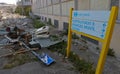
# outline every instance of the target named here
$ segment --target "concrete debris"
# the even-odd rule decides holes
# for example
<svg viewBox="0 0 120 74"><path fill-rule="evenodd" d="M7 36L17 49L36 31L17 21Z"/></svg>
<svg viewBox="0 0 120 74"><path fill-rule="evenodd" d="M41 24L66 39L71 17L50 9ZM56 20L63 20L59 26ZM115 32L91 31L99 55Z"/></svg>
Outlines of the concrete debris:
<svg viewBox="0 0 120 74"><path fill-rule="evenodd" d="M3 40L0 40L0 46L7 45L9 45L9 40L5 39L1 39Z"/></svg>
<svg viewBox="0 0 120 74"><path fill-rule="evenodd" d="M49 26L44 26L40 28L35 31L35 36L38 38L48 38L50 36L49 33Z"/></svg>
<svg viewBox="0 0 120 74"><path fill-rule="evenodd" d="M28 26L27 24L31 24L31 20L27 18L25 17L27 16L22 16L18 14L4 13L3 14L2 12L1 17L2 15L0 23L0 28L2 25L2 28L9 26L13 27L12 26L14 27L15 26L17 25Z"/></svg>
<svg viewBox="0 0 120 74"><path fill-rule="evenodd" d="M0 22L0 28L3 24L3 21Z"/></svg>

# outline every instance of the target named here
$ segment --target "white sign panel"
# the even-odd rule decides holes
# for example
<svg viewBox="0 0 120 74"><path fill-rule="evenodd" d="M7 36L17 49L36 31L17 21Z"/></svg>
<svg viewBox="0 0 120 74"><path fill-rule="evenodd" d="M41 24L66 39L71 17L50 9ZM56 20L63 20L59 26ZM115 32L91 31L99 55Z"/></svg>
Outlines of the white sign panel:
<svg viewBox="0 0 120 74"><path fill-rule="evenodd" d="M74 10L73 14L72 18L73 16L72 23L72 30L77 30L75 31L81 32L94 36L104 39L106 31L107 26L110 13L109 11L75 11Z"/></svg>

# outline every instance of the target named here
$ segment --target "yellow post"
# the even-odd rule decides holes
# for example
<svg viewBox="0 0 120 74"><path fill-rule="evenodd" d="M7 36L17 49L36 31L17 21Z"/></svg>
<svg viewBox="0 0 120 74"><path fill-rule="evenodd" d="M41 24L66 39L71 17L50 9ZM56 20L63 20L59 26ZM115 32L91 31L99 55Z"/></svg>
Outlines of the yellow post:
<svg viewBox="0 0 120 74"><path fill-rule="evenodd" d="M111 12L109 20L106 34L103 44L102 49L100 55L100 56L96 70L96 73L94 74L102 74L102 73L104 66L106 58L108 51L110 43L111 37L112 39L112 34L114 29L115 23L118 13L118 7L117 6L113 6Z"/></svg>
<svg viewBox="0 0 120 74"><path fill-rule="evenodd" d="M70 9L70 13L69 17L70 15L69 20L69 25L68 32L68 36L67 49L67 54L66 52L67 56L68 57L69 57L71 46L72 34L71 26L72 24L72 16L73 8Z"/></svg>

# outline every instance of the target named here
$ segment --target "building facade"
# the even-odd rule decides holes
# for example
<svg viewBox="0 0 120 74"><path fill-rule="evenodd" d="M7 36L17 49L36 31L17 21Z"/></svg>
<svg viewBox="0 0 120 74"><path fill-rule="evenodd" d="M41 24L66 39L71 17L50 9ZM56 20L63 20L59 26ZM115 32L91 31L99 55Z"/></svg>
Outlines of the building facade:
<svg viewBox="0 0 120 74"><path fill-rule="evenodd" d="M32 0L18 0L17 5L20 6L31 6L32 4Z"/></svg>
<svg viewBox="0 0 120 74"><path fill-rule="evenodd" d="M52 26L53 25L57 28L59 29L57 30L67 30L68 28L69 14L70 8L74 8L76 10L110 10L112 6L120 6L120 0L33 0L32 7L32 13L35 15L39 16L41 20L42 21L46 21L46 22L50 21L52 22ZM119 40L120 35L119 31L120 32L119 28L120 30L120 25L118 24L116 24L112 40L111 45L110 47L114 49L116 51L116 55L119 56L120 56L120 48L119 43L120 45L120 38ZM88 40L92 41L93 43L98 44L100 45L101 44L97 41L87 38ZM118 23L120 23L119 21L120 19L120 11L117 19ZM83 36L83 38L86 38L86 37ZM120 7L119 8L120 10Z"/></svg>
<svg viewBox="0 0 120 74"><path fill-rule="evenodd" d="M33 11L34 15L36 15L40 16L41 20L44 21L51 21L54 26L60 30L62 30L67 29L68 23L69 9L73 7L74 7L74 0L33 0L32 13Z"/></svg>
<svg viewBox="0 0 120 74"><path fill-rule="evenodd" d="M111 6L112 5L116 5L114 4L118 5L116 4L120 2L116 2L112 3L114 2L111 3L111 1L118 1L116 0L104 0L106 1L102 0L33 0L32 10L33 14L38 16L42 19L40 20L46 21L51 20L53 25L55 25L59 30L63 30L67 29L68 24L68 20L69 12L70 8L73 8L77 10L110 10Z"/></svg>

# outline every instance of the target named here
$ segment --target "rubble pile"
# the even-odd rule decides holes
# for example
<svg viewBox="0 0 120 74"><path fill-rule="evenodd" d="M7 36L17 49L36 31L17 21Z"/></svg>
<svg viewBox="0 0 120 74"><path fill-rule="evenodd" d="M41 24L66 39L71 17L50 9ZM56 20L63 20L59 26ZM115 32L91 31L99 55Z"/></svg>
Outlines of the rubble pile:
<svg viewBox="0 0 120 74"><path fill-rule="evenodd" d="M40 60L46 64L47 65L49 65L53 63L54 61L54 59L53 59L49 56L46 54L45 53L40 55L41 54L39 54L33 50L31 51L31 50L31 49L36 48L41 49L41 46L39 42L34 40L33 41L33 37L32 34L34 34L30 32L30 28L29 24L32 22L28 22L31 20L27 18L28 17L17 15L19 14L12 14L6 13L8 14L3 14L2 17L3 24L2 27L7 29L4 30L7 32L4 36L8 41L7 40L5 46L7 43L11 43L12 47L13 45L13 50L17 52L18 53L20 52L21 54L21 48L22 50L22 51L27 52L24 50L30 51L34 55ZM45 31L45 34L48 30L49 28L50 27L47 26L43 27L39 29L38 28L38 32L37 30L38 34L44 34L45 38L46 37L44 33ZM2 39L1 41L3 41ZM8 53L7 55L9 55ZM46 58L47 56L47 60ZM26 49L23 49L24 48Z"/></svg>
<svg viewBox="0 0 120 74"><path fill-rule="evenodd" d="M29 30L33 28L32 24L32 20L26 17L27 16L22 16L18 14L6 13L8 12L4 13L6 12L2 13L1 12L0 26L0 38L1 36L0 41L0 45L5 45L9 42L11 42L20 41L18 39L20 38L20 34L22 36L24 32L25 37L24 35L24 38L28 35L27 31L28 32L31 31ZM16 37L16 40L11 40L14 39L15 39ZM8 39L5 39L6 38ZM27 39L26 40L27 42Z"/></svg>
<svg viewBox="0 0 120 74"><path fill-rule="evenodd" d="M27 27L28 28L32 28L31 22L32 24L31 19L27 18L26 16L22 16L18 14L4 13L2 13L2 15L1 22L0 23L1 23L0 26L2 28L4 28L9 26L12 27L17 26L21 25L19 26L24 26L26 30Z"/></svg>
<svg viewBox="0 0 120 74"><path fill-rule="evenodd" d="M16 55L22 53L33 51L35 51L37 47L31 48L29 49L31 50L26 50L28 49L24 47L21 42L23 41L26 45L29 45L29 41L30 41L32 36L31 36L30 32L29 34L30 29L33 29L32 22L33 21L25 16L22 16L18 14L14 14L5 12L3 13L1 13L0 16L1 16L0 19L0 52L1 50L0 54L0 58L10 55ZM8 62L10 61L8 60L7 60ZM3 66L2 64L1 66ZM39 47L40 49L40 46Z"/></svg>
<svg viewBox="0 0 120 74"><path fill-rule="evenodd" d="M50 46L51 45L53 45L62 41L62 39L60 40L53 41L49 39L50 34L49 31L49 26L42 26L42 27L38 29L34 29L33 25L32 24L32 20L26 17L27 16L22 16L18 14L6 13L2 13L1 21L0 22L1 22L0 29L0 45L6 45L4 46L8 45L12 46L12 50L15 52L19 53L19 50L21 54L21 49L25 52L29 51L45 64L48 65L52 64L55 60L48 55L46 54L48 53L41 52L40 55L37 51L36 53L34 50L31 50L35 48L39 49ZM8 53L7 55L9 55ZM10 54L11 56L11 53Z"/></svg>

